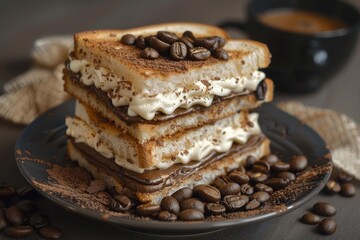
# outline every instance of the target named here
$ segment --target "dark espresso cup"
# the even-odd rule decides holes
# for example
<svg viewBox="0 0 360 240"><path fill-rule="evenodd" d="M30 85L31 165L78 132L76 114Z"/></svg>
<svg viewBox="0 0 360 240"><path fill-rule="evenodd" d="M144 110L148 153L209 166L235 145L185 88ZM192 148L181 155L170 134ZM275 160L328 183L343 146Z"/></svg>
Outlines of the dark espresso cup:
<svg viewBox="0 0 360 240"><path fill-rule="evenodd" d="M269 67L265 71L268 76L274 80L276 89L286 92L295 93L309 93L317 90L336 73L343 67L353 52L359 30L360 20L360 14L355 8L346 3L336 0L253 0L248 6L248 18L246 22L230 21L223 22L219 27L226 28L234 28L246 32L250 38L265 43L269 48L272 55L272 61ZM343 27L332 30L309 33L303 33L281 29L270 25L261 20L261 16L272 11L282 10L294 11L298 10L316 13L332 18L337 19L344 23Z"/></svg>

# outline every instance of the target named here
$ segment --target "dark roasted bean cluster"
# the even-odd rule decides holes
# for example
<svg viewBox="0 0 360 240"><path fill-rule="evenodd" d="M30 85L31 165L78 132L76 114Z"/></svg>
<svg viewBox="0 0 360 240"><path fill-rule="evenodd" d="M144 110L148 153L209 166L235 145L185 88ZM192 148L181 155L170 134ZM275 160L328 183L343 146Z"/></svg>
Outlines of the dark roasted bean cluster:
<svg viewBox="0 0 360 240"><path fill-rule="evenodd" d="M124 195L117 195L110 203L109 208L114 211L123 212L133 209L136 215L149 217L158 219L162 221L176 221L174 220L189 221L202 220L208 216L219 215L229 212L254 210L263 206L270 198L273 192L287 187L296 177L296 173L305 170L307 166L307 159L303 156L294 156L289 163L281 161L275 154L270 154L258 160L252 156L248 156L244 165L224 175L215 178L211 185L198 185L192 188L187 187L180 189L169 196L164 197L159 204L141 204L143 205L132 204L130 199Z"/></svg>
<svg viewBox="0 0 360 240"><path fill-rule="evenodd" d="M121 43L128 45L133 45L141 49L140 57L147 59L155 59L162 55L177 61L182 60L189 60L199 61L208 59L211 55L215 58L223 60L229 60L229 55L223 48L225 44L225 40L221 37L215 36L196 38L191 31L185 31L180 38L175 33L166 31L158 31L156 35L151 35L145 37L141 35L137 37L131 34L126 34L121 37Z"/></svg>
<svg viewBox="0 0 360 240"><path fill-rule="evenodd" d="M356 188L355 187L351 182L353 178L352 176L344 172L340 172L338 173L333 175L326 185L325 189L328 194L339 194L344 197L351 197L355 196L356 192Z"/></svg>
<svg viewBox="0 0 360 240"><path fill-rule="evenodd" d="M21 238L29 236L36 230L41 237L48 239L60 239L63 234L58 228L50 226L49 218L45 214L40 214L34 201L39 197L35 190L31 187L26 187L18 189L15 188L6 184L0 184L0 232L4 232L8 237L17 238Z"/></svg>

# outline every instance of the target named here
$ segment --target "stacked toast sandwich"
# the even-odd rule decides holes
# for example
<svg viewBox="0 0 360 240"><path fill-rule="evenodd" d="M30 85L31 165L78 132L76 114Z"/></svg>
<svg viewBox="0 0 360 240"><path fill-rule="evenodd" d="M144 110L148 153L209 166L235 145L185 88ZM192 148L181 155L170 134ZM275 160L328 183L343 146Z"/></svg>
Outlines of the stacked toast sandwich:
<svg viewBox="0 0 360 240"><path fill-rule="evenodd" d="M95 178L104 180L108 186L143 203L159 203L164 196L170 195L181 188L210 183L218 176L237 168L251 155L258 159L269 153L269 141L262 133L258 123L258 114L248 112L263 103L273 100L273 84L259 69L267 67L270 62L270 54L266 46L257 42L246 40L232 40L225 32L218 28L201 24L175 23L158 25L126 30L106 30L77 33L74 37L74 49L70 53L64 72L65 90L76 98L75 116L66 118L69 157L91 172ZM140 36L156 38L159 31L171 32L180 38L185 32L192 33L196 39L187 39L194 42L198 39L214 36L226 42L222 49L226 51L228 57L221 59L211 56L204 59L174 59L168 54L160 54L154 59L142 55L145 50L120 41L125 35Z"/></svg>

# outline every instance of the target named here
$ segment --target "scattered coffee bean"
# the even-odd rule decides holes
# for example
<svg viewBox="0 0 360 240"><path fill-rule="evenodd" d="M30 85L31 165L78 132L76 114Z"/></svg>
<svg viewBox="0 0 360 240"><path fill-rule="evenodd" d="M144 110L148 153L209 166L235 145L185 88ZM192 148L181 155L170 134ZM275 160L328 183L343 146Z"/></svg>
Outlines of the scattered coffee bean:
<svg viewBox="0 0 360 240"><path fill-rule="evenodd" d="M204 219L204 213L196 209L187 209L182 211L178 214L179 219L183 221L193 221L200 220Z"/></svg>
<svg viewBox="0 0 360 240"><path fill-rule="evenodd" d="M138 48L143 50L144 49L148 46L147 45L145 39L142 35L139 35L136 39L135 44L137 48L138 46Z"/></svg>
<svg viewBox="0 0 360 240"><path fill-rule="evenodd" d="M289 171L290 167L290 164L288 163L283 162L279 161L280 162L274 163L271 167L272 171L277 172L285 172Z"/></svg>
<svg viewBox="0 0 360 240"><path fill-rule="evenodd" d="M39 198L40 195L39 194L34 188L30 186L25 186L27 187L23 187L17 190L17 194L20 198L25 199L35 200L35 199Z"/></svg>
<svg viewBox="0 0 360 240"><path fill-rule="evenodd" d="M199 61L205 60L209 58L211 54L211 53L208 49L201 47L197 47L189 50L189 54L191 59Z"/></svg>
<svg viewBox="0 0 360 240"><path fill-rule="evenodd" d="M0 199L7 199L15 195L16 193L16 189L14 187L6 185L1 185L0 188Z"/></svg>
<svg viewBox="0 0 360 240"><path fill-rule="evenodd" d="M276 177L280 178L284 178L289 180L290 181L296 180L295 179L296 177L294 173L290 172L281 172L277 174Z"/></svg>
<svg viewBox="0 0 360 240"><path fill-rule="evenodd" d="M131 200L126 196L121 194L122 195L117 195L112 199L111 200L109 206L110 209L117 212L123 212L123 213L127 211L131 208L132 204Z"/></svg>
<svg viewBox="0 0 360 240"><path fill-rule="evenodd" d="M212 214L213 215L219 215L225 212L226 210L225 206L221 204L213 203L207 203L205 206L208 213Z"/></svg>
<svg viewBox="0 0 360 240"><path fill-rule="evenodd" d="M290 162L290 170L293 172L299 172L305 170L306 166L307 168L308 161L306 157L302 155L297 156L293 157L291 161Z"/></svg>
<svg viewBox="0 0 360 240"><path fill-rule="evenodd" d="M252 195L254 192L254 188L250 185L246 183L244 185L243 183L240 187L242 195L243 194L248 195Z"/></svg>
<svg viewBox="0 0 360 240"><path fill-rule="evenodd" d="M321 220L321 218L320 217L316 215L311 213L307 213L302 216L301 221L306 224L313 225L314 225L318 224Z"/></svg>
<svg viewBox="0 0 360 240"><path fill-rule="evenodd" d="M157 34L157 38L164 42L169 44L173 44L174 42L178 41L178 38L175 33L170 32L166 31L158 31Z"/></svg>
<svg viewBox="0 0 360 240"><path fill-rule="evenodd" d="M177 219L177 215L176 215L173 213L171 213L167 211L161 211L158 215L159 220L166 221L176 221Z"/></svg>
<svg viewBox="0 0 360 240"><path fill-rule="evenodd" d="M199 200L194 198L190 198L185 200L180 203L180 207L181 211L183 211L189 209L195 209L203 213L204 211L204 203L200 201Z"/></svg>
<svg viewBox="0 0 360 240"><path fill-rule="evenodd" d="M150 216L160 211L161 209L160 205L159 204L155 204L150 203L146 204L143 204L136 207L135 212L137 215L142 216Z"/></svg>
<svg viewBox="0 0 360 240"><path fill-rule="evenodd" d="M34 229L30 226L9 226L5 228L5 234L10 237L16 238L20 238L30 236L32 234L33 230Z"/></svg>
<svg viewBox="0 0 360 240"><path fill-rule="evenodd" d="M274 190L270 187L262 183L259 183L255 185L255 190L258 191L263 191L268 193L272 193L273 191Z"/></svg>
<svg viewBox="0 0 360 240"><path fill-rule="evenodd" d="M233 181L227 176L221 175L223 176L219 176L215 178L213 183L218 189L222 188L227 184Z"/></svg>
<svg viewBox="0 0 360 240"><path fill-rule="evenodd" d="M213 37L205 37L201 38L196 38L194 41L195 46L200 47L201 47L205 48L209 50L213 50L217 48L218 48L218 44L217 40Z"/></svg>
<svg viewBox="0 0 360 240"><path fill-rule="evenodd" d="M252 210L258 208L260 206L260 202L259 202L255 199L254 199L250 201L246 204L245 209L248 210Z"/></svg>
<svg viewBox="0 0 360 240"><path fill-rule="evenodd" d="M33 215L32 215L29 220L30 225L36 229L38 229L47 226L49 223L49 218L46 216L42 214L37 213Z"/></svg>
<svg viewBox="0 0 360 240"><path fill-rule="evenodd" d="M227 184L221 188L220 187L220 192L222 197L229 195L236 195L240 193L241 189L240 185L234 182L231 182Z"/></svg>
<svg viewBox="0 0 360 240"><path fill-rule="evenodd" d="M262 158L262 159L266 161L271 165L272 165L279 161L278 155L277 157L275 154L270 154L265 156Z"/></svg>
<svg viewBox="0 0 360 240"><path fill-rule="evenodd" d="M341 192L340 192L342 196L347 197L351 197L355 196L356 192L356 189L354 185L350 183L345 183L341 184Z"/></svg>
<svg viewBox="0 0 360 240"><path fill-rule="evenodd" d="M22 225L23 222L25 217L23 211L21 211L18 207L14 206L8 207L10 208L5 209L5 215L8 221L12 223L13 225L17 226Z"/></svg>
<svg viewBox="0 0 360 240"><path fill-rule="evenodd" d="M237 172L238 171L242 173L245 173L246 175L246 170L244 166L241 166L237 168Z"/></svg>
<svg viewBox="0 0 360 240"><path fill-rule="evenodd" d="M331 194L335 194L340 192L341 191L341 187L340 184L333 180L329 180L326 185L326 189L325 187L327 193Z"/></svg>
<svg viewBox="0 0 360 240"><path fill-rule="evenodd" d="M253 200L254 199L255 199L260 203L266 202L270 197L270 196L267 192L261 191L259 191L257 192L252 195Z"/></svg>
<svg viewBox="0 0 360 240"><path fill-rule="evenodd" d="M185 44L181 42L175 42L171 45L170 52L171 57L175 60L184 60L187 55L187 48Z"/></svg>
<svg viewBox="0 0 360 240"><path fill-rule="evenodd" d="M59 229L55 227L49 226L45 226L47 227L40 228L39 231L38 230L40 236L47 239L60 239L63 235L62 231Z"/></svg>
<svg viewBox="0 0 360 240"><path fill-rule="evenodd" d="M253 166L252 169L254 172L258 172L267 173L270 171L270 165L267 161L261 160L257 161L256 161Z"/></svg>
<svg viewBox="0 0 360 240"><path fill-rule="evenodd" d="M288 179L284 178L271 178L267 180L266 179L265 184L271 187L275 190L279 190L284 188L288 186L290 182Z"/></svg>
<svg viewBox="0 0 360 240"><path fill-rule="evenodd" d="M194 195L199 197L199 198L205 202L216 202L220 200L221 196L220 191L216 188L212 186L208 185L198 185L193 188L193 191Z"/></svg>
<svg viewBox="0 0 360 240"><path fill-rule="evenodd" d="M7 224L6 220L2 217L0 217L0 232L4 229L6 229L4 228L8 225Z"/></svg>
<svg viewBox="0 0 360 240"><path fill-rule="evenodd" d="M245 195L228 195L223 198L223 203L227 210L230 211L235 211L241 209L248 201L249 203L249 197Z"/></svg>
<svg viewBox="0 0 360 240"><path fill-rule="evenodd" d="M249 176L247 176L244 172L238 171L234 171L229 174L229 178L233 181L239 184L241 184L248 183L250 179Z"/></svg>
<svg viewBox="0 0 360 240"><path fill-rule="evenodd" d="M96 193L102 191L106 189L106 184L104 180L100 179L95 179L97 180L94 180L90 182L90 186L86 189L86 193L87 192L91 194Z"/></svg>
<svg viewBox="0 0 360 240"><path fill-rule="evenodd" d="M16 207L17 207L21 210L25 212L30 213L36 211L37 209L36 205L31 201L29 200L20 200L20 201L16 203Z"/></svg>
<svg viewBox="0 0 360 240"><path fill-rule="evenodd" d="M254 156L251 155L246 158L245 167L248 169L250 169L257 160Z"/></svg>
<svg viewBox="0 0 360 240"><path fill-rule="evenodd" d="M122 36L120 41L124 44L129 45L134 45L136 38L134 35L130 34L126 34Z"/></svg>
<svg viewBox="0 0 360 240"><path fill-rule="evenodd" d="M257 100L262 101L264 100L266 95L267 89L267 85L265 81L266 80L262 80L258 85L256 89L255 93Z"/></svg>
<svg viewBox="0 0 360 240"><path fill-rule="evenodd" d="M256 183L265 182L267 179L268 178L266 174L258 172L257 173L249 172L248 175L250 179L250 180L252 183Z"/></svg>
<svg viewBox="0 0 360 240"><path fill-rule="evenodd" d="M140 54L141 57L145 59L155 59L159 57L159 53L153 48L148 48L150 47L143 49Z"/></svg>
<svg viewBox="0 0 360 240"><path fill-rule="evenodd" d="M342 171L343 172L338 173L337 178L340 183L347 183L351 181L352 181L353 177L350 175Z"/></svg>
<svg viewBox="0 0 360 240"><path fill-rule="evenodd" d="M149 43L150 47L156 50L160 53L166 55L168 54L171 46L167 43L162 41L159 39L155 37L151 37L149 41Z"/></svg>
<svg viewBox="0 0 360 240"><path fill-rule="evenodd" d="M187 187L180 189L173 193L171 196L175 198L179 203L187 199L190 199L191 198L193 194L193 190L191 188Z"/></svg>
<svg viewBox="0 0 360 240"><path fill-rule="evenodd" d="M222 48L225 44L226 43L225 39L219 36L214 36L213 38L217 41L218 45L218 48Z"/></svg>
<svg viewBox="0 0 360 240"><path fill-rule="evenodd" d="M162 210L168 211L168 212L176 214L180 211L180 207L179 203L175 198L170 196L167 196L163 198L160 204Z"/></svg>
<svg viewBox="0 0 360 240"><path fill-rule="evenodd" d="M332 219L328 218L324 218L319 224L318 227L318 231L323 234L326 235L330 235L334 233L335 233L337 226L336 222Z"/></svg>
<svg viewBox="0 0 360 240"><path fill-rule="evenodd" d="M188 49L194 48L193 41L189 38L185 37L181 37L180 39L179 37L179 41L183 43L187 48Z"/></svg>
<svg viewBox="0 0 360 240"><path fill-rule="evenodd" d="M330 204L325 202L318 202L314 204L312 210L313 208L313 212L322 216L328 216L326 217L333 216L336 214L336 208Z"/></svg>
<svg viewBox="0 0 360 240"><path fill-rule="evenodd" d="M221 48L218 48L212 51L212 55L216 58L222 60L228 60L229 58L228 52Z"/></svg>
<svg viewBox="0 0 360 240"><path fill-rule="evenodd" d="M182 36L185 37L189 38L193 41L196 39L192 32L190 31L185 31Z"/></svg>

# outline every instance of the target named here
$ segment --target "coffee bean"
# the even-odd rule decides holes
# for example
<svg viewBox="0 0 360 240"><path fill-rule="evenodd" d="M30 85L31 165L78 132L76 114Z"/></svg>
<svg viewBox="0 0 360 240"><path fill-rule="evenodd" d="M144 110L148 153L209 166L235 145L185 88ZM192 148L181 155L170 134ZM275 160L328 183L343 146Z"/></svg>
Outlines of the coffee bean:
<svg viewBox="0 0 360 240"><path fill-rule="evenodd" d="M45 226L47 227L40 228L38 233L39 233L40 236L47 239L60 239L63 235L62 231L59 229L55 227L49 226Z"/></svg>
<svg viewBox="0 0 360 240"><path fill-rule="evenodd" d="M228 60L229 58L228 52L221 48L218 48L212 51L212 55L216 58L222 60Z"/></svg>
<svg viewBox="0 0 360 240"><path fill-rule="evenodd" d="M49 223L49 218L45 215L37 213L33 215L32 215L29 220L29 224L36 229L47 226Z"/></svg>
<svg viewBox="0 0 360 240"><path fill-rule="evenodd" d="M151 48L148 47L148 48L143 49L140 54L140 58L141 57L145 59L155 59L159 57L159 54L155 49Z"/></svg>
<svg viewBox="0 0 360 240"><path fill-rule="evenodd" d="M267 161L261 160L257 161L256 161L253 166L252 169L254 172L258 172L267 173L270 171L270 165Z"/></svg>
<svg viewBox="0 0 360 240"><path fill-rule="evenodd" d="M6 220L2 217L0 217L0 233L7 225L7 224Z"/></svg>
<svg viewBox="0 0 360 240"><path fill-rule="evenodd" d="M275 190L283 189L283 188L287 187L290 182L288 179L282 178L271 178L267 180L266 179L265 184L271 187Z"/></svg>
<svg viewBox="0 0 360 240"><path fill-rule="evenodd" d="M17 207L21 210L25 212L31 213L32 212L36 211L37 207L36 206L32 201L28 200L22 200L16 203L16 207Z"/></svg>
<svg viewBox="0 0 360 240"><path fill-rule="evenodd" d="M337 178L340 183L346 183L352 181L353 177L350 175L344 172L341 172L337 174Z"/></svg>
<svg viewBox="0 0 360 240"><path fill-rule="evenodd" d="M217 41L218 45L218 48L222 48L225 44L226 43L224 38L223 38L219 36L214 36L213 38Z"/></svg>
<svg viewBox="0 0 360 240"><path fill-rule="evenodd" d="M148 46L147 45L145 39L142 35L140 35L136 38L135 43L136 47L143 50L144 49Z"/></svg>
<svg viewBox="0 0 360 240"><path fill-rule="evenodd" d="M275 154L270 154L265 156L261 159L265 161L266 161L271 165L272 165L279 161L278 155L277 157Z"/></svg>
<svg viewBox="0 0 360 240"><path fill-rule="evenodd" d="M136 207L135 212L137 215L142 216L150 216L160 211L161 209L160 205L159 204L155 204L150 203L146 204L143 204Z"/></svg>
<svg viewBox="0 0 360 240"><path fill-rule="evenodd" d="M246 183L244 185L243 183L240 187L242 195L243 194L248 195L252 195L254 192L254 188L250 185Z"/></svg>
<svg viewBox="0 0 360 240"><path fill-rule="evenodd" d="M2 208L0 208L0 218L5 218L5 214Z"/></svg>
<svg viewBox="0 0 360 240"><path fill-rule="evenodd" d="M229 174L229 178L233 181L239 184L241 184L248 183L250 179L249 176L248 176L244 173L239 171L235 171Z"/></svg>
<svg viewBox="0 0 360 240"><path fill-rule="evenodd" d="M218 46L217 40L213 37L204 37L202 38L196 38L194 41L195 46L200 47L202 47L211 50L216 49Z"/></svg>
<svg viewBox="0 0 360 240"><path fill-rule="evenodd" d="M275 172L286 172L290 170L290 165L289 163L281 162L276 162L278 163L274 163L271 167L271 170Z"/></svg>
<svg viewBox="0 0 360 240"><path fill-rule="evenodd" d="M209 58L211 54L211 52L205 48L201 47L197 47L189 50L189 55L191 59L199 61L201 60L205 60Z"/></svg>
<svg viewBox="0 0 360 240"><path fill-rule="evenodd" d="M266 80L262 80L258 85L256 89L255 93L257 100L262 101L264 100L266 95L267 89L267 85L265 81Z"/></svg>
<svg viewBox="0 0 360 240"><path fill-rule="evenodd" d="M341 191L341 187L340 184L333 180L329 180L326 185L326 192L330 194L335 194L340 192Z"/></svg>
<svg viewBox="0 0 360 240"><path fill-rule="evenodd" d="M167 196L163 198L160 204L162 210L168 211L168 212L176 214L180 211L180 207L179 203L175 198L170 196Z"/></svg>
<svg viewBox="0 0 360 240"><path fill-rule="evenodd" d="M187 209L195 209L203 213L204 211L204 203L200 201L199 200L194 198L190 198L185 200L180 203L180 207L181 211L183 211Z"/></svg>
<svg viewBox="0 0 360 240"><path fill-rule="evenodd" d="M225 206L221 204L213 203L207 203L205 206L208 213L212 214L213 215L219 215L225 212L226 210Z"/></svg>
<svg viewBox="0 0 360 240"><path fill-rule="evenodd" d="M325 202L318 202L313 205L313 212L322 216L328 216L326 217L333 216L336 214L336 208L330 204Z"/></svg>
<svg viewBox="0 0 360 240"><path fill-rule="evenodd" d="M220 176L219 176L215 178L213 183L218 189L222 188L227 184L233 181L227 176L222 176L224 175Z"/></svg>
<svg viewBox="0 0 360 240"><path fill-rule="evenodd" d="M1 185L0 188L0 199L7 199L15 195L16 193L16 189L14 187L6 185Z"/></svg>
<svg viewBox="0 0 360 240"><path fill-rule="evenodd" d="M246 170L244 166L241 166L237 168L237 172L238 171L242 173L245 173L246 175Z"/></svg>
<svg viewBox="0 0 360 240"><path fill-rule="evenodd" d="M257 200L260 204L261 203L268 201L268 200L270 197L270 196L267 192L261 191L259 191L255 193L252 196L252 198Z"/></svg>
<svg viewBox="0 0 360 240"><path fill-rule="evenodd" d="M171 44L172 44L177 41L178 41L178 38L175 33L170 32L166 31L158 31L157 34L157 38L161 40L166 43Z"/></svg>
<svg viewBox="0 0 360 240"><path fill-rule="evenodd" d="M117 212L126 212L131 208L132 204L131 200L126 196L124 195L117 195L112 199L111 200L109 206L110 209Z"/></svg>
<svg viewBox="0 0 360 240"><path fill-rule="evenodd" d="M235 211L241 209L248 201L249 203L249 197L245 195L228 195L223 198L223 203L225 206L227 210L231 211Z"/></svg>
<svg viewBox="0 0 360 240"><path fill-rule="evenodd" d="M126 34L122 36L120 41L124 44L129 45L134 45L136 38L134 35L130 34Z"/></svg>
<svg viewBox="0 0 360 240"><path fill-rule="evenodd" d="M276 177L280 178L284 178L289 180L290 181L296 180L295 179L296 177L294 173L290 172L281 172L277 174Z"/></svg>
<svg viewBox="0 0 360 240"><path fill-rule="evenodd" d="M182 36L185 37L189 38L193 41L196 39L192 32L190 31L185 31Z"/></svg>
<svg viewBox="0 0 360 240"><path fill-rule="evenodd" d="M260 202L259 202L255 199L254 199L250 201L246 204L245 209L248 210L252 210L258 208L260 206Z"/></svg>
<svg viewBox="0 0 360 240"><path fill-rule="evenodd" d="M166 221L175 221L177 220L177 216L173 213L171 213L167 211L161 211L158 215L159 220Z"/></svg>
<svg viewBox="0 0 360 240"><path fill-rule="evenodd" d="M149 41L149 43L150 47L156 50L160 53L166 55L169 53L170 48L170 44L167 43L155 37L151 37Z"/></svg>
<svg viewBox="0 0 360 240"><path fill-rule="evenodd" d="M7 207L6 206L6 202L5 201L0 199L0 209L3 208Z"/></svg>
<svg viewBox="0 0 360 240"><path fill-rule="evenodd" d="M307 168L308 161L306 157L302 155L297 156L293 157L291 161L290 162L290 170L293 172L299 172L305 170L306 166Z"/></svg>
<svg viewBox="0 0 360 240"><path fill-rule="evenodd" d="M220 200L221 196L220 191L216 188L212 186L206 185L198 185L193 188L194 195L199 197L199 198L205 202L216 202Z"/></svg>
<svg viewBox="0 0 360 240"><path fill-rule="evenodd" d="M34 229L30 226L18 226L12 227L14 226L10 226L5 228L5 234L10 237L16 238L20 238L30 236L32 234L33 230Z"/></svg>
<svg viewBox="0 0 360 240"><path fill-rule="evenodd" d="M355 196L356 192L356 189L354 185L350 183L343 183L345 184L341 184L341 192L340 192L342 196L347 197L351 197Z"/></svg>
<svg viewBox="0 0 360 240"><path fill-rule="evenodd" d="M190 38L186 37L182 37L178 39L180 40L179 41L183 43L187 48L188 49L194 48L193 42Z"/></svg>
<svg viewBox="0 0 360 240"><path fill-rule="evenodd" d="M171 57L175 60L184 60L187 55L187 48L185 44L181 42L175 42L171 45L170 52Z"/></svg>
<svg viewBox="0 0 360 240"><path fill-rule="evenodd" d="M193 194L193 190L191 188L187 187L180 189L173 193L171 196L175 198L179 203L187 199L191 198Z"/></svg>
<svg viewBox="0 0 360 240"><path fill-rule="evenodd" d="M182 211L178 214L179 219L183 221L190 221L203 220L204 218L204 213L196 209L187 209Z"/></svg>
<svg viewBox="0 0 360 240"><path fill-rule="evenodd" d="M245 167L248 169L250 169L257 160L254 156L250 155L246 158Z"/></svg>
<svg viewBox="0 0 360 240"><path fill-rule="evenodd" d="M255 190L258 191L263 191L268 193L272 193L273 191L274 190L270 187L262 183L259 183L255 185Z"/></svg>
<svg viewBox="0 0 360 240"><path fill-rule="evenodd" d="M320 217L316 215L311 213L307 213L302 216L301 221L306 224L313 225L314 225L318 224L321 220L321 218Z"/></svg>
<svg viewBox="0 0 360 240"><path fill-rule="evenodd" d="M5 210L5 215L8 221L12 223L12 224L16 226L21 225L22 225L23 222L25 217L23 212L17 207L16 206L12 206L6 209Z"/></svg>
<svg viewBox="0 0 360 240"><path fill-rule="evenodd" d="M32 187L31 186L27 186L25 187L20 188L17 190L17 194L20 198L25 199L27 199L34 200L39 198L40 196L38 192Z"/></svg>
<svg viewBox="0 0 360 240"><path fill-rule="evenodd" d="M106 184L104 180L100 179L95 179L97 180L94 180L90 182L90 186L86 189L86 193L87 192L91 194L96 193L102 191L106 189Z"/></svg>
<svg viewBox="0 0 360 240"><path fill-rule="evenodd" d="M222 197L229 195L238 195L236 194L240 193L241 189L240 185L236 183L232 182L228 183L222 187L220 188L220 192Z"/></svg>
<svg viewBox="0 0 360 240"><path fill-rule="evenodd" d="M335 233L337 226L336 222L332 219L328 218L324 218L319 224L318 227L318 231L323 234L326 235L330 235L334 233Z"/></svg>
<svg viewBox="0 0 360 240"><path fill-rule="evenodd" d="M249 172L248 171L248 175L250 179L250 182L257 183L263 182L267 180L267 178L268 178L266 174L258 172L257 173Z"/></svg>

